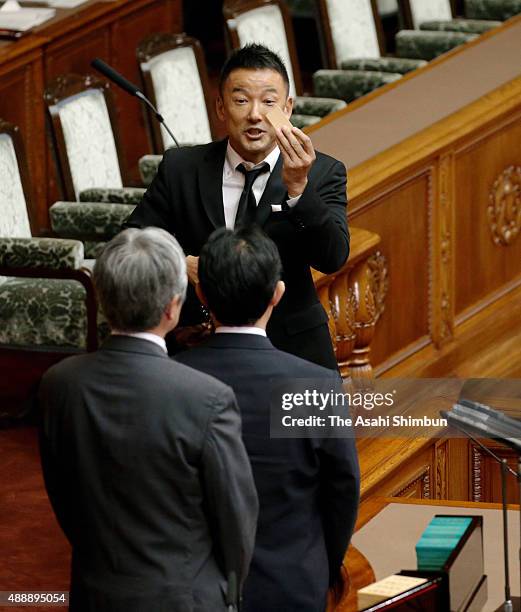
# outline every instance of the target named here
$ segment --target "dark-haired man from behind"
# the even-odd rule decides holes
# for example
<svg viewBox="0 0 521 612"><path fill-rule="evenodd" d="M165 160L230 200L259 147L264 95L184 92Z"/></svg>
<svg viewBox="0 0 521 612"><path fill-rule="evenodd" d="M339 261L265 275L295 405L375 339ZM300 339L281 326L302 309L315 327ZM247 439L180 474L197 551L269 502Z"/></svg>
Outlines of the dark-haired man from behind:
<svg viewBox="0 0 521 612"><path fill-rule="evenodd" d="M257 223L276 244L281 257L286 291L267 327L268 336L276 347L328 368L336 369L337 365L328 328L327 316L318 298L311 275L310 266L327 274L338 271L347 259L349 252L349 237L346 214L346 169L340 161L314 150L310 137L295 127L273 128L266 116L277 105L289 119L293 108L287 70L279 56L263 46L253 44L233 52L222 69L216 113L226 128L227 139L199 146L167 150L154 180L127 222L128 226L143 227L149 225L161 227L175 235L186 252L190 279L197 283L197 260L200 250L215 229L223 226L230 228ZM189 325L202 322L202 314L191 284L182 317L182 324Z"/></svg>
<svg viewBox="0 0 521 612"><path fill-rule="evenodd" d="M257 509L257 498L246 451L240 437L240 416L232 390L215 379L168 359L164 337L177 323L187 284L184 253L175 239L164 230L150 227L143 230L131 229L119 234L105 247L94 268L94 279L99 300L113 333L97 352L65 359L45 373L39 394L42 412L41 453L46 487L58 520L72 547L70 610L76 612L228 612L227 600L232 603L247 573L253 547Z"/></svg>
<svg viewBox="0 0 521 612"><path fill-rule="evenodd" d="M272 312L285 292L281 279L281 264L276 245L257 228L242 228L238 230L216 230L200 254L198 292L209 308L216 322L216 333L204 345L177 355L179 361L216 377L232 387L237 397L242 418L242 435L250 459L259 498L260 507L254 555L244 590L242 612L324 612L328 586L339 587L342 561L354 527L359 499L359 471L354 440L325 438L270 439L270 385L292 379L322 379L329 389L339 384L339 374L276 349L266 337L266 327Z"/></svg>

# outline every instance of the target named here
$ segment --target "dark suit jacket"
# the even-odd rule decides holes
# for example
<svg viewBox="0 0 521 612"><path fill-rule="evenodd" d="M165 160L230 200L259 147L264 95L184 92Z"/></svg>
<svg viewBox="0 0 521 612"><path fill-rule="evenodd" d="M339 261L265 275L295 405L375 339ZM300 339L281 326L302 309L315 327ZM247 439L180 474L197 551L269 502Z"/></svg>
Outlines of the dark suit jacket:
<svg viewBox="0 0 521 612"><path fill-rule="evenodd" d="M216 380L170 360L161 348L146 340L112 335L98 352L69 358L50 369L43 378L39 396L44 418L41 433L41 455L47 491L60 524L72 545L71 610L95 612L202 612L225 609L226 578L231 570L237 571L239 581L245 578L253 549L257 506L257 500L248 459L240 437L240 417L232 390Z"/></svg>
<svg viewBox="0 0 521 612"><path fill-rule="evenodd" d="M328 585L337 579L342 560L354 527L359 499L359 471L356 451L353 439L312 438L280 439L270 438L270 381L277 383L291 378L322 379L330 389L340 382L338 374L276 349L267 338L249 334L216 334L204 345L179 354L175 359L220 379L234 389L241 410L243 439L249 455L259 498L260 507L254 555L244 590L243 612L323 612L325 605Z"/></svg>
<svg viewBox="0 0 521 612"><path fill-rule="evenodd" d="M339 269L346 262L349 252L349 236L346 217L346 170L342 163L324 154L317 153L317 158L310 171L308 184L297 205L289 211L272 212L271 204L280 204L289 198L281 177L282 156L278 161L270 177L258 206L257 221L278 246L283 265L286 293L273 315L268 328L268 334L274 346L330 368L337 368L327 325L327 316L318 299L313 283L309 265L327 274ZM146 193L142 202L131 215L125 226L143 227L152 225L163 228L175 235L187 255L197 256L211 233L217 228L225 225L222 191L222 176L227 140L204 145L166 151L156 177ZM182 324L190 324L200 321L195 294L191 289L184 309Z"/></svg>

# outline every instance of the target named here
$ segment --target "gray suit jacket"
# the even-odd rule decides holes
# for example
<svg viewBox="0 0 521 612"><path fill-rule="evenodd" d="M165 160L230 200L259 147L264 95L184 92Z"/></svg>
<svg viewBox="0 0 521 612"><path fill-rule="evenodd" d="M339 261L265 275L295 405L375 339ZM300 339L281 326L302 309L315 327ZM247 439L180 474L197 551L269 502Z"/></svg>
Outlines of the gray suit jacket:
<svg viewBox="0 0 521 612"><path fill-rule="evenodd" d="M161 348L146 340L112 335L97 353L68 358L49 370L43 379L39 395L42 410L41 451L46 488L58 519L72 546L71 610L109 612L194 612L225 610L226 578L235 571L240 585L245 578L252 555L258 506L249 462L241 438L240 417L232 389L210 377L170 360Z"/></svg>

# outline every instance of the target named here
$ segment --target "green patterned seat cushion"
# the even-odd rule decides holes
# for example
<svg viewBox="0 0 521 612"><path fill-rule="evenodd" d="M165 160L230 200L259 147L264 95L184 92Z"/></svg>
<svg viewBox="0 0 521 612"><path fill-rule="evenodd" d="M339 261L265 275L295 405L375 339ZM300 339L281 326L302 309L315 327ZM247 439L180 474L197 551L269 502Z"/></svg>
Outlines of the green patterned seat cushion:
<svg viewBox="0 0 521 612"><path fill-rule="evenodd" d="M286 0L286 3L291 12L292 15L296 17L315 17L315 0Z"/></svg>
<svg viewBox="0 0 521 612"><path fill-rule="evenodd" d="M351 70L374 71L404 74L428 64L428 61L423 60L403 58L387 57L380 58L359 58L346 60L341 63L341 69L346 70Z"/></svg>
<svg viewBox="0 0 521 612"><path fill-rule="evenodd" d="M4 278L4 282L0 284L0 345L12 348L49 349L73 349L84 350L86 346L86 316L85 289L79 282L72 280L56 279ZM109 334L109 327L100 310L98 314L98 338L100 342Z"/></svg>
<svg viewBox="0 0 521 612"><path fill-rule="evenodd" d="M314 89L317 94L331 96L341 98L347 102L354 100L368 93L381 86L395 81L400 79L403 75L396 73L392 73L372 71L323 70L319 70L313 75Z"/></svg>
<svg viewBox="0 0 521 612"><path fill-rule="evenodd" d="M322 118L318 116L308 115L293 114L290 119L291 123L297 128L302 129L320 122Z"/></svg>
<svg viewBox="0 0 521 612"><path fill-rule="evenodd" d="M480 19L503 20L509 19L513 16L521 13L521 0L465 0L465 15L471 19Z"/></svg>
<svg viewBox="0 0 521 612"><path fill-rule="evenodd" d="M467 33L480 34L501 25L501 21L493 21L462 19L454 19L449 21L428 21L420 24L420 30L435 31L439 31L462 32Z"/></svg>
<svg viewBox="0 0 521 612"><path fill-rule="evenodd" d="M317 116L321 118L326 116L343 108L345 108L346 104L342 99L332 99L328 97L318 97L296 96L293 110L296 115L306 115Z"/></svg>
<svg viewBox="0 0 521 612"><path fill-rule="evenodd" d="M84 246L85 258L88 259L95 260L101 253L107 241L84 241Z"/></svg>
<svg viewBox="0 0 521 612"><path fill-rule="evenodd" d="M396 36L396 52L399 57L414 58L430 60L460 45L475 39L478 35L459 32L442 32L410 30L401 30Z"/></svg>
<svg viewBox="0 0 521 612"><path fill-rule="evenodd" d="M144 188L131 187L124 187L122 188L92 188L84 190L79 194L79 200L82 202L100 202L136 205L140 203L144 194L145 190Z"/></svg>
<svg viewBox="0 0 521 612"><path fill-rule="evenodd" d="M13 267L49 268L54 270L67 269L79 269L84 259L84 251L83 244L77 240L71 240L51 238L0 238L0 266Z"/></svg>
<svg viewBox="0 0 521 612"><path fill-rule="evenodd" d="M151 183L157 172L158 166L162 159L162 155L145 155L140 158L138 163L140 175L142 181L145 186L149 186Z"/></svg>
<svg viewBox="0 0 521 612"><path fill-rule="evenodd" d="M98 238L106 240L111 238L121 231L121 227L131 214L135 207L127 204L83 202L56 202L49 210L52 230L58 235L64 237L85 238L89 239Z"/></svg>

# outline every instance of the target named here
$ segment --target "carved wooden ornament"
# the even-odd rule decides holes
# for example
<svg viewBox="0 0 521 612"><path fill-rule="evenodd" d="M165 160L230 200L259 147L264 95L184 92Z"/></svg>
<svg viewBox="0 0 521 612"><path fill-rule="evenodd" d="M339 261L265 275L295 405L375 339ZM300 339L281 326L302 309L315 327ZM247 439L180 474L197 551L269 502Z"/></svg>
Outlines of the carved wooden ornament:
<svg viewBox="0 0 521 612"><path fill-rule="evenodd" d="M487 214L494 243L498 245L507 246L512 244L518 236L521 226L521 166L510 166L501 173L496 180L489 194L489 204L487 208Z"/></svg>

